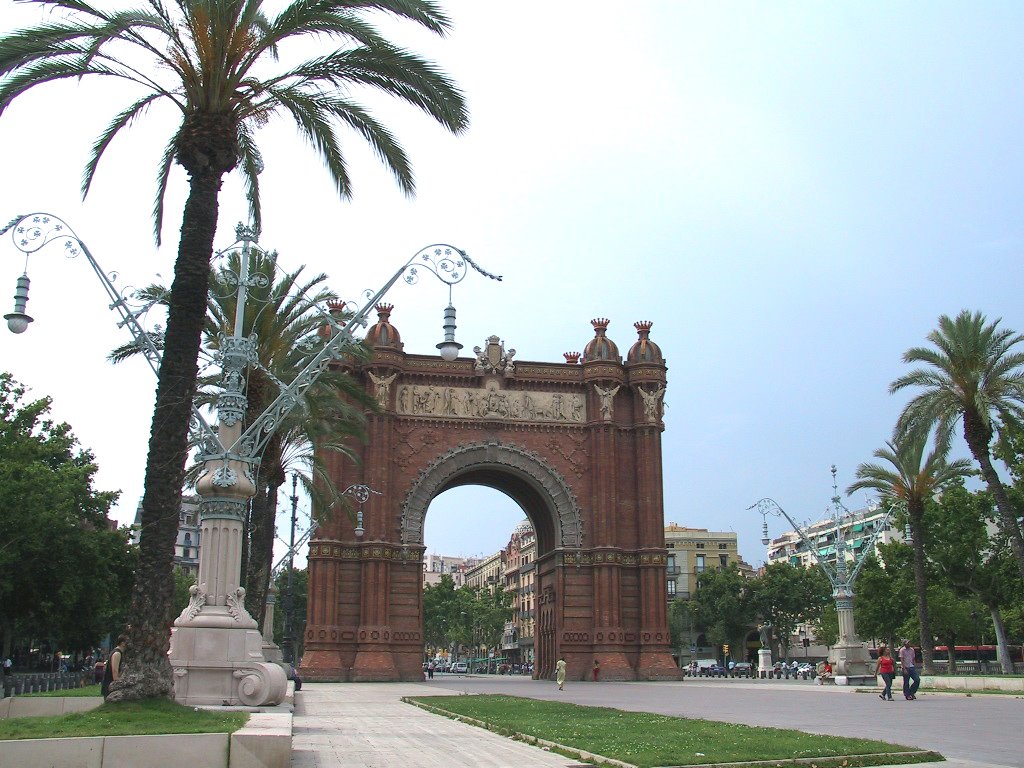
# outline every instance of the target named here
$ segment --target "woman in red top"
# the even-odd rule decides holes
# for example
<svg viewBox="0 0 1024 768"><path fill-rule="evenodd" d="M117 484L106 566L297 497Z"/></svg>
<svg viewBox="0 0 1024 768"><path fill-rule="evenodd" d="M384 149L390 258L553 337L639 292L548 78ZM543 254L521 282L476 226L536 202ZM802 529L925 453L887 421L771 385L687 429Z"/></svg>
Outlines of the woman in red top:
<svg viewBox="0 0 1024 768"><path fill-rule="evenodd" d="M883 645L878 648L878 661L876 667L876 674L881 676L885 683L885 687L883 691L879 696L882 700L892 701L891 687L895 674L895 665L887 647Z"/></svg>

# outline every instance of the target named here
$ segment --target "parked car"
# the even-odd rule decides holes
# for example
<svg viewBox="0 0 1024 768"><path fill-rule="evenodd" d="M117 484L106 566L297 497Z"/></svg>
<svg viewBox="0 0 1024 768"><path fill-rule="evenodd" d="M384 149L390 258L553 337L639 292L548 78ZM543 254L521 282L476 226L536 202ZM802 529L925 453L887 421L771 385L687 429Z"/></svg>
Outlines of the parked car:
<svg viewBox="0 0 1024 768"><path fill-rule="evenodd" d="M732 671L735 675L750 675L753 671L753 664L749 662L738 662L733 665Z"/></svg>
<svg viewBox="0 0 1024 768"><path fill-rule="evenodd" d="M725 676L727 670L721 664L715 663L704 668L704 674L712 677Z"/></svg>
<svg viewBox="0 0 1024 768"><path fill-rule="evenodd" d="M467 662L457 662L451 666L451 672L457 674L468 674L468 666Z"/></svg>
<svg viewBox="0 0 1024 768"><path fill-rule="evenodd" d="M807 663L803 663L798 666L797 673L805 673L810 674L814 673L815 669L814 665Z"/></svg>

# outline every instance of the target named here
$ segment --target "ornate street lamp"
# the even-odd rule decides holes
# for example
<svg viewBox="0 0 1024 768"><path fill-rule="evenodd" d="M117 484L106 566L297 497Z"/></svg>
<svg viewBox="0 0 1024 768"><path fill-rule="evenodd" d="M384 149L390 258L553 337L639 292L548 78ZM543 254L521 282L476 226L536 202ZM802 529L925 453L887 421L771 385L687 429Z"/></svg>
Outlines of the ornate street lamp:
<svg viewBox="0 0 1024 768"><path fill-rule="evenodd" d="M832 666L837 677L874 677L866 644L860 641L856 633L853 613L854 583L868 555L873 551L877 539L888 526L889 521L896 510L906 510L905 503L899 500L891 501L888 511L877 524L867 544L859 554L854 553L852 570L848 567L846 534L843 528L843 521L852 519L852 513L843 505L836 486L836 468L833 464L831 471L833 478L832 515L836 532L835 547L836 561L833 565L821 556L816 543L812 542L801 527L772 498L764 498L747 509L757 509L763 516L762 542L766 547L769 543L767 515L784 517L799 536L805 546L830 581L838 615L839 635L836 645L832 649Z"/></svg>
<svg viewBox="0 0 1024 768"><path fill-rule="evenodd" d="M494 280L502 279L481 269L462 250L446 244L431 245L415 253L343 326L324 313L334 333L289 384L278 381L279 393L270 406L248 426L243 425L247 402L244 390L244 369L257 363L255 337L243 337L246 292L263 276L249 276L248 256L257 239L252 229L238 225L235 246L241 245L240 273L232 281L238 292L233 335L221 337L222 390L216 404L218 427L214 431L193 406L193 434L201 445L198 461L205 465L195 487L201 498L199 516L202 524L199 575L191 590L189 603L174 623L169 654L175 678L175 697L184 704L243 704L254 706L279 703L285 695L286 679L280 665L266 663L262 650L263 638L244 606L244 590L240 585L242 522L249 499L255 494L254 469L268 441L313 384L347 345L356 343L354 333L400 277L410 284L417 283L420 269L427 269L450 287L465 277L467 266ZM51 215L40 213L14 219L0 234L13 229L15 244L27 256L53 241L61 241L69 255L84 254L113 300L111 308L116 310L142 349L154 372L159 369L160 352L138 320L155 302L133 310L79 239L63 221ZM14 313L7 318L14 331L24 331L31 319L26 314L28 282L27 271L20 280ZM453 359L459 348L454 341L454 310L449 299L452 327L446 329L443 353ZM345 489L359 501L357 528L362 528L362 506L371 492L363 485Z"/></svg>

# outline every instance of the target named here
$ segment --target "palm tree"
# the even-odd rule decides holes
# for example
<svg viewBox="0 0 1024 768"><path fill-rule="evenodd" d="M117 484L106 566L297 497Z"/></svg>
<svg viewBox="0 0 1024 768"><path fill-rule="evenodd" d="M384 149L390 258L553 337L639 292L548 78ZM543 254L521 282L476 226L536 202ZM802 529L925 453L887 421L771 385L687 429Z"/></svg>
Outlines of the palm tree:
<svg viewBox="0 0 1024 768"><path fill-rule="evenodd" d="M348 374L331 368L302 394L301 406L285 417L265 447L255 476L256 493L245 521L242 569L247 611L262 625L272 562L278 492L290 470L296 470L318 510L329 510L340 502L338 493L325 468L323 458L332 453L355 459L346 438L364 436L364 411L373 408L376 402ZM249 256L250 285L241 335L256 338L256 364L246 371L247 422L252 423L280 393L280 382L291 381L320 347L315 338L326 328L322 306L335 305L337 295L323 287L327 277L322 273L304 280L302 266L290 273L279 273L277 252L266 252L254 247ZM234 283L241 270L240 254L233 251L211 276L207 313L200 358L202 369L199 379L198 406L214 406L220 392L219 353L222 338L234 332L237 293ZM165 304L169 293L166 287L155 283L138 291L140 300ZM117 363L143 351L142 346L133 341L114 350L109 357ZM365 358L367 350L360 345L347 347L345 355L354 363ZM202 461L186 473L187 484L194 484L206 466Z"/></svg>
<svg viewBox="0 0 1024 768"><path fill-rule="evenodd" d="M922 389L906 406L896 426L901 432L937 425L940 433L948 431L962 418L964 438L996 503L1002 530L1007 537L1022 577L1024 577L1024 537L1008 495L991 461L990 444L999 423L1012 424L1024 421L1024 352L1013 349L1024 337L1000 326L1001 318L989 324L984 315L963 310L954 320L945 315L940 316L937 329L928 334L928 339L936 349L917 347L909 349L902 357L905 363L922 363L929 367L915 369L891 383L891 394L910 386Z"/></svg>
<svg viewBox="0 0 1024 768"><path fill-rule="evenodd" d="M262 627L266 594L271 575L278 494L291 467L304 466L303 481L323 510L335 499L334 488L312 446L320 442L323 452L336 452L354 458L350 447L344 443L344 436L363 436L364 409L373 407L373 401L352 377L334 369L323 374L303 395L302 408L290 412L267 442L255 477L256 493L250 504L247 531L248 545L243 565L247 609ZM338 297L324 288L325 274L302 280L302 266L292 273L278 274L277 253L255 250L250 255L249 273L255 280L249 291L241 336L256 336L257 365L246 370L247 423L252 423L278 397L281 381L290 381L302 370L321 345L314 342L325 323L322 307ZM231 252L223 269L217 270L211 282L204 347L216 356L223 334L233 334L238 293L231 286L231 277L240 274L240 254ZM349 347L345 353L354 360L364 357L362 347ZM204 398L215 399L219 386L204 388Z"/></svg>
<svg viewBox="0 0 1024 768"><path fill-rule="evenodd" d="M142 9L107 11L84 0L36 0L40 5L64 11L65 17L0 38L0 114L20 95L48 82L94 75L134 83L143 94L115 117L94 144L83 178L83 193L87 193L102 155L118 133L158 103L171 103L181 112L180 124L166 145L158 169L154 224L158 243L163 219L163 200L172 163L178 162L188 174L189 192L184 209L146 466L139 567L129 616L131 624L123 698L168 696L173 686L167 654L173 599L172 554L187 452L187 430L195 388L221 182L228 171L241 169L255 228L260 224L258 173L263 166L255 131L275 114L285 113L320 154L340 196L351 195L351 183L335 125L347 126L368 142L405 192L412 194L414 184L409 159L393 135L347 94L350 86L369 86L416 107L455 134L469 124L463 97L450 79L434 65L389 43L363 16L365 11L376 11L414 23L443 36L451 23L432 0L293 0L274 17L262 13L262 0L146 0ZM280 48L289 43L310 44L309 38L339 41L342 46L266 77L259 74L275 65Z"/></svg>
<svg viewBox="0 0 1024 768"><path fill-rule="evenodd" d="M933 674L933 643L927 597L927 581L925 567L925 529L922 523L926 502L948 484L971 473L970 462L964 458L947 462L950 446L950 432L937 433L934 449L925 458L924 454L929 442L930 430L920 429L901 434L898 430L884 448L875 451L873 455L889 464L865 463L859 465L856 472L857 481L847 487L847 495L866 488L878 491L884 499L903 501L906 505L911 528L914 557L914 575L924 672Z"/></svg>

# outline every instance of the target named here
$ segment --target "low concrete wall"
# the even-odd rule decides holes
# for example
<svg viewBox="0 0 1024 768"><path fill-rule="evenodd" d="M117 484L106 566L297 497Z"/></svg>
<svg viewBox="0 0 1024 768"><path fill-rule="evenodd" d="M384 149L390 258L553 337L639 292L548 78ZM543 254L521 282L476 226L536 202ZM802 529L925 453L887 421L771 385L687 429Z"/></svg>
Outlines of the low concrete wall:
<svg viewBox="0 0 1024 768"><path fill-rule="evenodd" d="M1024 693L1024 678L1020 677L988 676L923 676L921 683L922 687L944 690L966 691L981 690L992 690L1020 692Z"/></svg>
<svg viewBox="0 0 1024 768"><path fill-rule="evenodd" d="M188 734L16 740L0 740L0 768L24 768L28 766L47 766L51 768L156 768L169 765L187 766L191 768L289 768L292 738L292 715L287 713L254 713L245 727L232 734Z"/></svg>
<svg viewBox="0 0 1024 768"><path fill-rule="evenodd" d="M36 717L57 716L79 712L89 711L100 706L103 702L102 697L61 697L25 696L23 697L11 697L0 700L0 719L26 717Z"/></svg>

